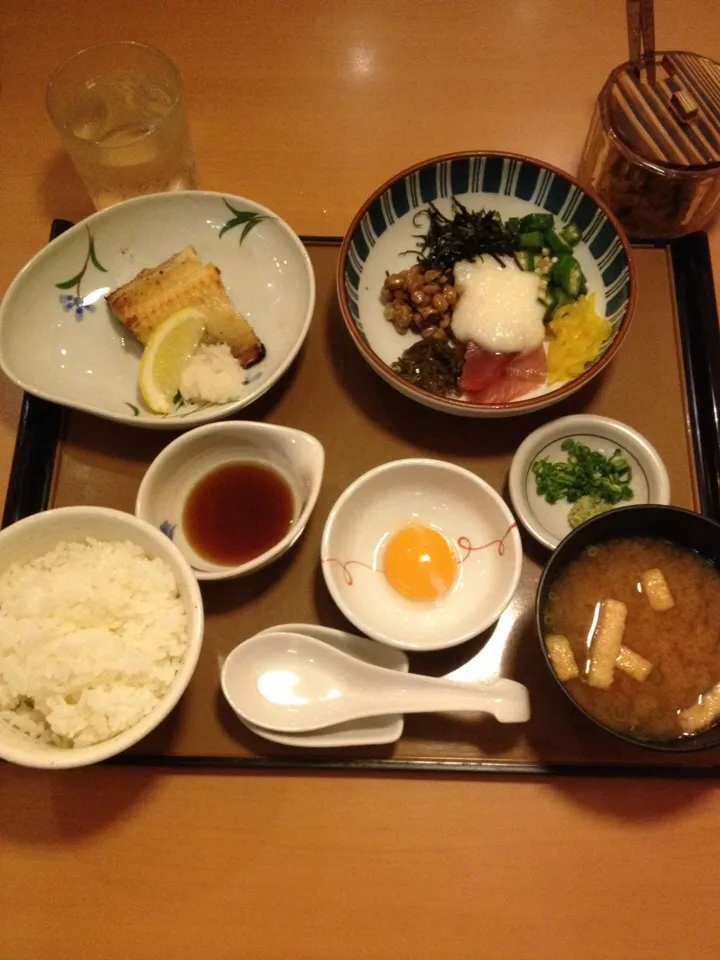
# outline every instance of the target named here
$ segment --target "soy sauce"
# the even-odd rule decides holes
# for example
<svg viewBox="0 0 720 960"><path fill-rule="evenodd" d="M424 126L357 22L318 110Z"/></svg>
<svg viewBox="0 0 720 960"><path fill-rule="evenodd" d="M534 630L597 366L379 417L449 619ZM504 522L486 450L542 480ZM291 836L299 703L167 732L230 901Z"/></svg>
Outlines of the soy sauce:
<svg viewBox="0 0 720 960"><path fill-rule="evenodd" d="M287 534L294 518L294 498L291 488L283 476L275 469L255 462L242 461L223 465L211 471L193 487L184 505L182 524L187 541L198 554L213 563L225 565L239 565L258 557L276 544Z"/></svg>

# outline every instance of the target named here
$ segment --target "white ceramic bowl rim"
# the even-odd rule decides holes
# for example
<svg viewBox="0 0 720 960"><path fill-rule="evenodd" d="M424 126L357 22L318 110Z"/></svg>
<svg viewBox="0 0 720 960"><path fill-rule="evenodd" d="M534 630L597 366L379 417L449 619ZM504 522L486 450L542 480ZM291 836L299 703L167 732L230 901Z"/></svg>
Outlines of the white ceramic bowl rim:
<svg viewBox="0 0 720 960"><path fill-rule="evenodd" d="M135 515L147 523L152 486L163 467L178 454L179 450L195 442L202 437L217 434L226 434L230 431L237 433L237 439L241 440L243 435L259 437L271 435L291 437L301 437L312 444L318 458L318 479L311 489L294 523L283 538L263 553L242 564L227 567L216 571L190 568L195 578L208 581L234 578L264 567L288 550L302 533L316 505L320 490L324 468L325 454L323 446L315 436L304 431L281 425L250 421L226 422L202 425L178 437L165 447L151 463L141 481L135 504Z"/></svg>
<svg viewBox="0 0 720 960"><path fill-rule="evenodd" d="M0 551L6 539L28 533L57 518L85 522L103 518L119 521L127 528L127 539L133 541L132 530L142 528L144 534L158 546L157 556L172 557L182 576L182 584L178 581L178 588L185 587L190 599L188 613L188 644L184 658L168 690L158 705L135 725L111 738L96 744L70 748L55 748L45 745L41 747L28 737L26 746L19 736L11 742L0 740L0 758L24 766L45 769L66 769L93 764L107 759L124 751L145 737L161 723L178 703L194 672L202 647L204 620L203 604L199 586L188 563L177 548L161 533L151 525L129 513L109 508L96 506L69 506L49 510L20 520L0 532ZM31 552L27 558L41 554ZM9 563L15 562L15 558L10 558ZM77 534L84 537L91 534Z"/></svg>
<svg viewBox="0 0 720 960"><path fill-rule="evenodd" d="M430 458L406 458L385 463L371 469L356 479L344 490L331 509L325 524L321 544L321 560L325 582L334 601L347 619L368 635L379 641L398 648L418 652L437 650L458 645L478 635L485 627L472 629L436 645L420 647L410 646L370 629L353 610L337 588L322 561L326 557L338 518L349 501L365 484L381 475L415 467L453 473L470 481L482 490L491 499L504 515L508 523L508 533L514 548L514 566L505 591L496 596L495 603L484 616L488 625L495 621L511 601L520 580L523 558L522 543L515 518L505 501L489 483L468 468L446 461Z"/></svg>
<svg viewBox="0 0 720 960"><path fill-rule="evenodd" d="M577 414L553 420L529 434L517 449L511 464L508 481L510 497L517 517L536 540L552 550L560 543L561 539L552 535L535 517L530 508L524 489L525 480L531 465L544 448L556 440L573 434L598 435L622 447L636 459L656 490L652 503L666 506L670 501L670 483L666 467L655 447L638 431L629 425L615 419L593 414ZM632 506L631 501L617 506Z"/></svg>

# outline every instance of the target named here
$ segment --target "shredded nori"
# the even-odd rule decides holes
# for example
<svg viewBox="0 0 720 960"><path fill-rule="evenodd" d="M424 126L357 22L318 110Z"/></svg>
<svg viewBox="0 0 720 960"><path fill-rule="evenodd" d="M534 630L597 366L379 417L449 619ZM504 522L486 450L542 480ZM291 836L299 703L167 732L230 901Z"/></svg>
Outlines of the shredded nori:
<svg viewBox="0 0 720 960"><path fill-rule="evenodd" d="M462 370L464 358L464 346L454 341L436 341L428 339L418 341L408 348L392 365L392 369L409 382L439 396L459 396L458 383Z"/></svg>
<svg viewBox="0 0 720 960"><path fill-rule="evenodd" d="M441 213L433 203L429 203L427 208L417 213L414 220L415 226L419 226L418 216L428 216L429 226L425 235L417 235L420 252L418 259L423 269L452 270L456 262L465 260L472 261L484 255L490 255L503 267L502 256L514 256L514 239L497 211L469 211L457 198L451 197L452 216L448 217Z"/></svg>

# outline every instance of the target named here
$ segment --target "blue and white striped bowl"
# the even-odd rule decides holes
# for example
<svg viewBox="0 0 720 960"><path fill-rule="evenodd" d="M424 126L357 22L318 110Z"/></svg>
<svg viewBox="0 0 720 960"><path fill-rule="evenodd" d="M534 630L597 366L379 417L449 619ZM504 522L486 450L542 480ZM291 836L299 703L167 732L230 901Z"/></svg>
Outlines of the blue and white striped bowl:
<svg viewBox="0 0 720 960"><path fill-rule="evenodd" d="M629 242L616 219L599 198L582 188L571 176L544 163L518 155L474 152L441 156L406 169L378 188L355 216L342 244L338 270L338 295L346 325L360 351L376 372L402 393L430 407L458 415L476 417L501 417L534 411L557 402L575 392L606 367L619 348L629 326L635 304L636 280ZM589 292L594 293L597 312L610 318L615 332L595 361L579 377L561 384L540 386L534 392L508 404L487 404L436 396L405 381L390 366L413 341L413 334L401 337L384 317L379 295L386 274L411 266L415 259L406 252L416 249L419 229L412 218L431 201L448 214L452 195L471 209L495 209L505 218L536 212L550 212L563 222L573 221L582 231L583 240L574 251L587 277Z"/></svg>

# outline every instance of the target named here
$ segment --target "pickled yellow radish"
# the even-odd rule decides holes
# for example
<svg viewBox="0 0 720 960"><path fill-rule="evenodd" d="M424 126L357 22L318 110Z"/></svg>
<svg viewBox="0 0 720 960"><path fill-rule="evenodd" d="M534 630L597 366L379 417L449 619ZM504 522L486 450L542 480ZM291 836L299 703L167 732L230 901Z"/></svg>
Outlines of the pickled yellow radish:
<svg viewBox="0 0 720 960"><path fill-rule="evenodd" d="M581 296L576 302L559 307L555 311L552 319L548 325L547 383L552 384L578 377L598 355L603 345L612 336L612 326L609 320L597 314L595 307L595 294Z"/></svg>

